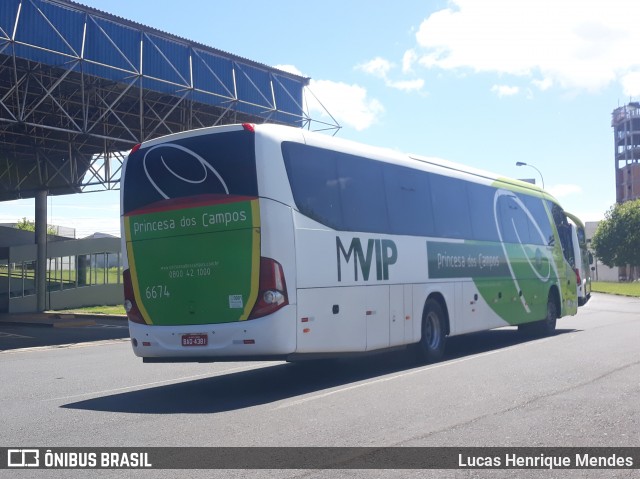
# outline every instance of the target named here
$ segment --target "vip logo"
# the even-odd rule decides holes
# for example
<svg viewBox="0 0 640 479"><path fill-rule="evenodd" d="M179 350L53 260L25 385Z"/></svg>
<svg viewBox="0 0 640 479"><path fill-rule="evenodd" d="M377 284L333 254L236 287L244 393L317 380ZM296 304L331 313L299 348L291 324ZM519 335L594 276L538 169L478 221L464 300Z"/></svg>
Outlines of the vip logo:
<svg viewBox="0 0 640 479"><path fill-rule="evenodd" d="M8 457L7 455L8 464L7 464L9 468L17 467L21 468L26 467L39 467L39 449L8 449Z"/></svg>
<svg viewBox="0 0 640 479"><path fill-rule="evenodd" d="M338 281L342 281L342 264L343 260L347 264L353 261L354 272L353 279L359 282L359 270L363 281L368 281L373 263L375 262L376 276L377 280L389 280L389 266L395 264L397 260L397 247L393 241L384 239L371 239L367 240L366 253L363 249L360 238L353 238L347 251L338 236L336 239L337 267L338 271Z"/></svg>

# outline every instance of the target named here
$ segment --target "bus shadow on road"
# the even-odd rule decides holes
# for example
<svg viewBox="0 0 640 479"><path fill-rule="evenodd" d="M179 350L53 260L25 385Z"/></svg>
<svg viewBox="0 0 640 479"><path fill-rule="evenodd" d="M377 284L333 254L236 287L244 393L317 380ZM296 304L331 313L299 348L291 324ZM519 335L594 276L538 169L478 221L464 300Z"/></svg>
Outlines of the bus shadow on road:
<svg viewBox="0 0 640 479"><path fill-rule="evenodd" d="M176 413L207 414L226 412L272 403L384 376L423 367L407 349L351 359L327 360L309 363L290 364L283 363L245 371L233 372L212 377L130 391L62 405L62 408L111 412L143 414L172 414ZM514 329L505 328L450 338L447 347L447 352L441 363L535 341L520 334ZM573 329L558 329L555 336L577 331Z"/></svg>

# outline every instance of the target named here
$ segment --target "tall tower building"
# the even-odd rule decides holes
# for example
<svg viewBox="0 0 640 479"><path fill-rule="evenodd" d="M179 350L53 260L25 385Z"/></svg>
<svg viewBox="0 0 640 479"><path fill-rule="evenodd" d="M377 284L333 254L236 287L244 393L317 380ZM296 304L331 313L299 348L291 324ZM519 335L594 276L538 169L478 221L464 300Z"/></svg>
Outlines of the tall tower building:
<svg viewBox="0 0 640 479"><path fill-rule="evenodd" d="M640 102L630 102L629 104L615 109L612 113L612 126L614 130L615 154L616 182L616 201L619 203L640 198Z"/></svg>

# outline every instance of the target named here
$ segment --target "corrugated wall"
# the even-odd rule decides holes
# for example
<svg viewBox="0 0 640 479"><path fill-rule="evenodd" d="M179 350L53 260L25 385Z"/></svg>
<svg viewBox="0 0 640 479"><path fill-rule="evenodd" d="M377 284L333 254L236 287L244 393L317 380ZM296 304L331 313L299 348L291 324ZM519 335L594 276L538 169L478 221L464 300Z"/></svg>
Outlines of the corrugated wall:
<svg viewBox="0 0 640 479"><path fill-rule="evenodd" d="M0 5L0 53L7 55L12 46L17 57L126 84L138 79L142 88L157 92L180 96L188 94L191 100L214 106L232 105L232 109L280 122L300 126L303 120L302 93L307 80L210 48L79 5L62 1L34 0L1 0Z"/></svg>

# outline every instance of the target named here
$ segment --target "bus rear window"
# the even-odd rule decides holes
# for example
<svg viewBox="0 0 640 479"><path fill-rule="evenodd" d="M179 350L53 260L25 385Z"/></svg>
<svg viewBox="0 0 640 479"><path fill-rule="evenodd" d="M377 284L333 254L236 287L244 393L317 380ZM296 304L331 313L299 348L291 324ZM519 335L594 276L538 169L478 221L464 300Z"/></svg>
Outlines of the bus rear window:
<svg viewBox="0 0 640 479"><path fill-rule="evenodd" d="M123 213L126 214L148 205L164 199L172 199L211 194L249 196L254 197L258 196L255 160L254 134L243 130L182 137L139 149L129 156L124 177L123 192Z"/></svg>

